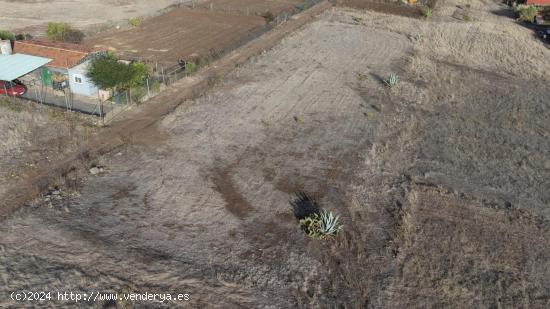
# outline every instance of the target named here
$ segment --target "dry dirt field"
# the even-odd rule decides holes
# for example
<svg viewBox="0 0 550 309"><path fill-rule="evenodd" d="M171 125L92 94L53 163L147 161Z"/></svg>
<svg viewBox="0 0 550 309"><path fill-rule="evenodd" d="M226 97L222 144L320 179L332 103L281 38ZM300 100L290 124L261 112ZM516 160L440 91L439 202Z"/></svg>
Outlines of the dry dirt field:
<svg viewBox="0 0 550 309"><path fill-rule="evenodd" d="M503 7L493 2L468 0L472 22L457 18L466 2L459 0L441 0L430 20L334 8L271 49L225 76L209 93L184 103L131 141L98 159L107 173L91 177L76 196L45 202L40 199L21 209L0 225L0 307L18 307L6 295L12 290L31 290L190 293L190 302L154 304L158 308L241 308L549 308L550 302L550 135L550 51L512 20L494 13ZM343 215L344 230L335 241L323 242L308 239L298 226L289 204L298 190L312 193L322 206ZM399 84L390 90L380 81L393 71L399 75ZM97 302L85 306L126 308L130 303ZM140 309L153 306L142 302L133 304ZM59 303L55 306L74 307L74 303Z"/></svg>
<svg viewBox="0 0 550 309"><path fill-rule="evenodd" d="M178 60L194 53L204 57L210 56L213 51L217 52L237 42L251 32L259 29L265 25L265 19L259 16L239 16L193 9L181 8L176 8L162 15L147 20L139 27L126 30L115 30L99 34L94 37L87 38L85 44L98 48L110 50L123 57L154 62L166 68L177 65Z"/></svg>
<svg viewBox="0 0 550 309"><path fill-rule="evenodd" d="M89 28L107 23L121 23L123 26L128 18L156 15L157 12L166 8L174 4L186 3L186 0L157 0L153 1L147 0L63 0L0 0L0 29L8 29L14 31L23 30L40 33L46 23L53 21L60 21L67 22L76 27L84 30Z"/></svg>

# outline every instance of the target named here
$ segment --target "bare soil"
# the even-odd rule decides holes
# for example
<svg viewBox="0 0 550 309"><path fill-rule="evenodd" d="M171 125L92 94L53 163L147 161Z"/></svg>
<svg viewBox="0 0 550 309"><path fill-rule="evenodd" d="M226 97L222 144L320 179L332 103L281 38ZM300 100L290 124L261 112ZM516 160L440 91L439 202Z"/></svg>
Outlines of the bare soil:
<svg viewBox="0 0 550 309"><path fill-rule="evenodd" d="M112 51L124 58L153 62L164 68L168 68L178 64L178 60L193 54L203 57L207 57L214 53L219 52L232 45L236 44L250 33L265 25L265 19L259 16L241 16L184 8L176 8L166 13L147 20L139 27L123 30L114 30L98 34L85 40L85 44L95 47Z"/></svg>
<svg viewBox="0 0 550 309"><path fill-rule="evenodd" d="M106 26L127 25L128 18L155 16L159 12L172 5L186 2L179 0L157 0L153 1L145 0L71 0L67 1L55 0L0 0L0 29L7 29L16 32L29 32L34 35L42 35L47 23L53 21L61 21L69 23L73 26L82 30L98 29Z"/></svg>
<svg viewBox="0 0 550 309"><path fill-rule="evenodd" d="M410 17L418 18L422 17L422 11L429 7L431 8L435 7L437 0L418 1L413 4L411 4L405 1L379 0L335 0L336 5L343 7L350 7L356 9L365 9L383 13L392 14Z"/></svg>
<svg viewBox="0 0 550 309"><path fill-rule="evenodd" d="M89 179L77 196L45 203L40 199L19 210L0 226L0 271L3 295L15 290L115 291L190 293L190 303L155 303L154 307L268 308L547 308L550 304L550 264L550 196L547 189L550 185L550 51L515 22L493 13L501 5L473 0L468 1L475 13L470 23L453 17L461 1L440 1L431 20L335 8L261 55L227 74L218 75L219 83L199 98L188 100L189 84L198 83L207 71L183 81L113 128L102 147L111 150L100 157L108 172ZM297 191L310 192L322 206L343 215L344 230L334 242L309 240L298 226L289 203ZM244 59L248 46L207 69L214 70ZM399 75L398 85L389 90L381 81L393 71ZM112 137L128 128L137 129L116 141ZM8 297L0 297L0 306L16 306ZM112 303L92 303L92 307L104 307ZM152 307L147 303L135 303L135 307ZM55 303L69 308L74 304Z"/></svg>
<svg viewBox="0 0 550 309"><path fill-rule="evenodd" d="M264 0L208 0L206 1L202 1L195 7L211 10L234 14L262 15L269 11L275 16L276 16L284 12L292 11L296 6L306 2L302 0L288 0L284 1Z"/></svg>

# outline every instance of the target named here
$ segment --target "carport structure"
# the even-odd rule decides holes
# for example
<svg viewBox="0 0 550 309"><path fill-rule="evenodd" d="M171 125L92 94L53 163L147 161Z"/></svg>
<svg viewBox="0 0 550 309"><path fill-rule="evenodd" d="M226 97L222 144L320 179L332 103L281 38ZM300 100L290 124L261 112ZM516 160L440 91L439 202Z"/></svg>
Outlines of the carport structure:
<svg viewBox="0 0 550 309"><path fill-rule="evenodd" d="M42 57L29 55L22 53L8 55L0 55L0 81L6 81L11 82L17 79L21 79L27 88L27 92L20 97L42 104L63 108L76 111L87 114L94 115L103 116L104 110L96 100L84 101L80 99L76 100L71 96L64 95L60 96L48 91L44 84L43 74L32 73L51 63L53 59ZM107 108L108 112L111 108Z"/></svg>
<svg viewBox="0 0 550 309"><path fill-rule="evenodd" d="M51 61L51 59L44 58L38 57L22 54L13 54L11 55L0 55L0 81L4 81L11 82L43 66ZM9 96L8 88L7 90L5 82L3 85L4 89L4 93Z"/></svg>
<svg viewBox="0 0 550 309"><path fill-rule="evenodd" d="M45 58L33 56L22 54L14 54L12 55L4 55L0 56L0 80L7 81L12 81L17 79L39 68L52 61L52 59Z"/></svg>

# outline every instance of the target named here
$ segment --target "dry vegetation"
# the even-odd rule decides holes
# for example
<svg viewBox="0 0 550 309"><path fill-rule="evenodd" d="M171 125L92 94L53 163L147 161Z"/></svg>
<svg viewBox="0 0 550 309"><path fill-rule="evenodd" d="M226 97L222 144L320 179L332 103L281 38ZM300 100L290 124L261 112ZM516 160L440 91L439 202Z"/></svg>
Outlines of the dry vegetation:
<svg viewBox="0 0 550 309"><path fill-rule="evenodd" d="M0 195L4 193L9 187L30 173L39 165L54 161L62 157L67 153L77 148L97 131L92 119L73 113L67 113L60 109L36 105L33 103L0 97ZM51 183L52 188L57 184Z"/></svg>
<svg viewBox="0 0 550 309"><path fill-rule="evenodd" d="M550 237L550 171L550 88L550 51L512 20L493 13L502 6L475 0L468 1L473 19L467 22L454 16L460 1L441 1L429 20L334 8L275 47L219 80L219 84L203 96L184 102L155 125L146 127L101 159L109 172L90 178L77 196L46 202L38 200L20 210L0 226L0 270L3 293L15 290L82 290L189 293L196 307L367 308L546 308L550 303L549 277ZM300 229L289 202L299 190L311 193L322 207L343 216L344 229L334 241L311 240ZM150 104L180 101L178 87ZM393 72L399 79L390 90L383 80ZM173 308L190 305L173 302L162 306ZM0 298L0 306L15 304ZM148 121L145 116L127 122Z"/></svg>

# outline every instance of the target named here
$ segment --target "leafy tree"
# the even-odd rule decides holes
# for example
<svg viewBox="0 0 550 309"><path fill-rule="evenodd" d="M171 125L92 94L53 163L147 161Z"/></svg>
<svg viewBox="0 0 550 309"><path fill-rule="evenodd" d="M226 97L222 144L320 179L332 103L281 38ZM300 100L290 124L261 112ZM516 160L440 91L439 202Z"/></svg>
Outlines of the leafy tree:
<svg viewBox="0 0 550 309"><path fill-rule="evenodd" d="M130 70L130 79L128 83L128 87L135 87L142 86L144 83L149 74L148 69L145 64L144 64L140 62L134 62L130 64L129 72Z"/></svg>
<svg viewBox="0 0 550 309"><path fill-rule="evenodd" d="M13 41L14 39L14 34L6 30L1 30L0 28L0 39L3 40L8 40Z"/></svg>
<svg viewBox="0 0 550 309"><path fill-rule="evenodd" d="M115 56L109 53L97 57L92 60L89 67L87 75L93 83L102 89L113 89L120 85L124 80L123 74L126 69L125 65L123 63L119 63Z"/></svg>
<svg viewBox="0 0 550 309"><path fill-rule="evenodd" d="M142 63L136 62L129 64L121 62L111 53L105 53L93 59L89 67L87 76L97 86L102 89L110 89L125 90L143 85L149 73L147 67Z"/></svg>

